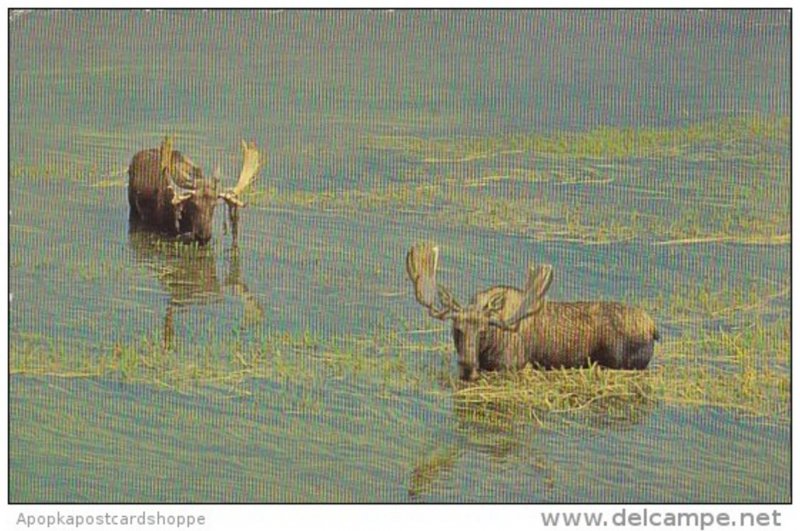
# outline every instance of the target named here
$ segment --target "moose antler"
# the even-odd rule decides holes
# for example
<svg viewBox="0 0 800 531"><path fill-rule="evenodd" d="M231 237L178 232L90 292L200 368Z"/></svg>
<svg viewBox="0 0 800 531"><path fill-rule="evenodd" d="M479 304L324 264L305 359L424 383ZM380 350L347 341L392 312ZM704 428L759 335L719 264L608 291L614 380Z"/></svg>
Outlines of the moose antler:
<svg viewBox="0 0 800 531"><path fill-rule="evenodd" d="M410 248L406 258L406 267L408 275L414 286L415 297L420 304L428 309L430 315L442 320L448 317L449 313L460 308L458 303L447 288L437 284L435 277L438 261L439 248L431 244L416 244ZM438 300L442 308L436 308L434 303Z"/></svg>
<svg viewBox="0 0 800 531"><path fill-rule="evenodd" d="M233 188L220 193L219 197L233 206L241 207L245 206L244 202L239 198L240 194L251 184L258 172L261 166L260 155L256 147L255 143L248 143L242 139L243 157L243 164L237 184Z"/></svg>
<svg viewBox="0 0 800 531"><path fill-rule="evenodd" d="M180 183L176 182L175 178L180 172L177 171L176 159L174 153L171 136L166 136L162 142L160 149L160 160L161 172L169 181L168 188L173 194L171 203L175 208L191 197L195 193L192 191L183 191L182 188L186 188L188 184L191 187L191 183ZM180 209L176 210L175 223L176 231L179 231L180 215Z"/></svg>
<svg viewBox="0 0 800 531"><path fill-rule="evenodd" d="M166 136L162 142L160 149L160 155L161 173L171 174L174 173L174 167L172 155L173 150L172 143L172 137Z"/></svg>
<svg viewBox="0 0 800 531"><path fill-rule="evenodd" d="M173 149L173 144L172 137L166 136L162 142L160 149L160 162L162 174L167 176L171 185L186 189L196 189L195 184L186 167L195 168L194 163L189 159Z"/></svg>
<svg viewBox="0 0 800 531"><path fill-rule="evenodd" d="M520 303L515 312L506 319L498 319L494 318L490 319L490 324L506 330L517 330L521 321L541 310L544 304L544 296L549 288L552 281L552 265L541 265L539 266L530 266L528 270L528 275Z"/></svg>
<svg viewBox="0 0 800 531"><path fill-rule="evenodd" d="M233 194L240 194L252 183L260 168L261 164L260 155L254 142L248 143L242 140L243 156L243 166L237 183L233 190Z"/></svg>

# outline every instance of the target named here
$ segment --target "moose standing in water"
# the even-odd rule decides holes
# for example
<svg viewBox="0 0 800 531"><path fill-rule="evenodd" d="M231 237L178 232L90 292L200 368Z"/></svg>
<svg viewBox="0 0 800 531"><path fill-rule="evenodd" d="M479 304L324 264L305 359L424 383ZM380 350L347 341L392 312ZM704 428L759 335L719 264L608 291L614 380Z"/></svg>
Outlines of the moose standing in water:
<svg viewBox="0 0 800 531"><path fill-rule="evenodd" d="M654 342L659 336L653 321L645 311L615 302L600 301L578 302L548 302L544 297L552 282L552 265L529 267L527 282L523 290L502 286L493 287L477 293L468 306L460 306L449 290L436 282L435 276L438 263L438 246L418 243L408 251L406 263L407 272L414 285L415 298L434 317L441 320L450 319L462 380L475 380L478 376L478 370L519 369L529 362L539 368L570 368L585 367L592 363L614 369L645 369L653 355Z"/></svg>
<svg viewBox="0 0 800 531"><path fill-rule="evenodd" d="M202 170L187 157L172 148L172 140L166 137L160 148L139 151L133 158L129 168L128 196L130 207L130 223L134 225L178 237L181 241L205 244L211 239L213 215L217 202L221 199L228 204L234 242L237 238L238 222L238 208L246 206L239 196L252 182L260 167L260 157L255 145L242 141L244 160L238 183L232 188L220 192L218 178L205 179Z"/></svg>

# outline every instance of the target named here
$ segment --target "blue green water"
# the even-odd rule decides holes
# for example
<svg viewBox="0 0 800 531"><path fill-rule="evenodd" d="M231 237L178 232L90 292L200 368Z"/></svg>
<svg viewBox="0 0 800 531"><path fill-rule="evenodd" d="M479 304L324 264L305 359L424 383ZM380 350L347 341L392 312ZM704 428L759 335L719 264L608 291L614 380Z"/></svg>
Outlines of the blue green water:
<svg viewBox="0 0 800 531"><path fill-rule="evenodd" d="M476 177L538 161L536 154L462 164L431 164L407 152L375 148L377 138L437 139L588 130L600 127L676 127L734 116L789 114L789 14L785 12L645 11L326 11L33 11L9 21L10 161L13 168L32 168L10 176L9 342L42 341L67 354L160 336L171 307L179 354L190 359L207 344L242 341L273 331L333 338L389 329L405 333L423 320L404 275L403 255L419 239L437 240L443 247L443 276L461 296L493 283L517 284L530 261L556 263L553 299L656 297L669 287L701 279L715 290L758 282L781 287L789 273L790 247L716 243L671 247L638 241L599 246L467 226L447 225L414 211L344 212L320 209L250 207L244 211L236 259L217 215L213 245L197 259L180 258L128 233L125 168L136 150L156 146L164 134L174 134L181 149L209 170L218 164L229 184L237 173L239 139L254 139L267 157L256 187L286 191L376 190L398 180ZM504 423L480 423L465 414L441 378L455 371L455 361L437 352L411 358L400 348L374 355L424 376L412 385L382 385L381 376L315 371L307 377L245 380L234 394L214 388L185 390L108 378L14 375L10 379L10 501L15 502L767 502L789 501L789 426L711 409L681 409L655 403L626 424L580 423L550 431L523 417ZM725 201L727 192L711 176L730 171L759 178L750 161L632 161L618 187L574 187L510 181L486 187L487 195L567 199L575 205L626 205L626 183L647 184L653 195L636 196L644 213L669 217L684 201ZM430 322L422 340L436 346L450 335ZM669 322L666 335L679 336L681 326ZM775 311L785 316L789 300L781 298Z"/></svg>

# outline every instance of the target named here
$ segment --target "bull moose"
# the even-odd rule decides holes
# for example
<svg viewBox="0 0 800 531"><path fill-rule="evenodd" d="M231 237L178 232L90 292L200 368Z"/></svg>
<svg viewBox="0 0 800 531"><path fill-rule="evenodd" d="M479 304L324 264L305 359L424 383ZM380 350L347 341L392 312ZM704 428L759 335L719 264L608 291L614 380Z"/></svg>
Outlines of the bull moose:
<svg viewBox="0 0 800 531"><path fill-rule="evenodd" d="M238 222L238 208L246 206L239 196L251 183L260 169L260 157L255 144L242 141L244 160L238 183L232 189L220 190L218 177L205 178L201 169L182 153L173 149L171 138L165 138L160 147L141 151L135 154L128 169L129 177L128 194L131 224L177 237L182 241L204 244L211 240L214 209L220 199L228 205L234 242L237 236Z"/></svg>
<svg viewBox="0 0 800 531"><path fill-rule="evenodd" d="M478 292L467 306L460 305L446 287L436 282L439 248L431 244L416 244L409 250L406 260L407 273L413 283L415 298L434 318L452 321L452 333L457 352L461 379L474 381L478 376L478 370L519 369L529 363L538 368L572 368L585 367L592 363L614 369L645 369L653 355L654 343L659 337L654 322L644 310L609 301L547 302L544 297L552 281L552 265L530 266L524 290L503 286L497 286Z"/></svg>

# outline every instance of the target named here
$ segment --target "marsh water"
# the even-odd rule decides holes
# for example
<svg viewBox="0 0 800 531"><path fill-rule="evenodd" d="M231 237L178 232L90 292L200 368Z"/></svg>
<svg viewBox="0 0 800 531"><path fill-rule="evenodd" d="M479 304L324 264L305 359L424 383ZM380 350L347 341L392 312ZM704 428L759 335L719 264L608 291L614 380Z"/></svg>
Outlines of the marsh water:
<svg viewBox="0 0 800 531"><path fill-rule="evenodd" d="M441 274L461 298L493 283L520 284L527 264L547 261L557 268L551 299L653 299L676 285L702 281L711 292L754 284L784 287L790 274L790 247L715 240L687 245L658 245L644 237L597 245L479 222L458 223L459 210L442 217L423 191L426 184L463 183L473 197L559 203L575 210L637 208L646 216L677 218L731 199L715 178L733 173L755 181L765 172L788 167L789 145L746 146L774 154L770 162L697 152L693 157L583 161L517 151L435 159L398 146L440 139L487 139L504 135L621 128L672 128L752 114L780 117L789 113L789 13L778 11L326 11L35 11L15 14L10 21L9 256L10 432L9 495L12 502L789 502L791 450L788 422L743 414L721 407L648 403L625 419L577 418L544 426L528 416L472 414L455 392L456 363L446 324L428 318L414 300L404 269L404 252L417 240L437 241L443 250ZM238 174L240 139L254 140L266 157L233 249L219 206L209 247L184 249L158 237L129 231L125 168L136 150L155 146L169 133L180 149L210 172L217 165L229 187ZM116 372L98 369L98 362L131 352L160 351L165 369L128 365ZM269 343L270 368L249 373L247 361ZM522 170L570 177L565 179L496 179ZM662 317L662 335L673 342L685 325ZM770 316L788 316L789 297L771 298ZM653 367L668 371L670 362L657 344ZM368 203L374 192L375 208L345 204L349 197ZM777 208L774 204L753 204L754 213ZM386 192L411 189L411 200ZM788 195L788 178L773 196Z"/></svg>

